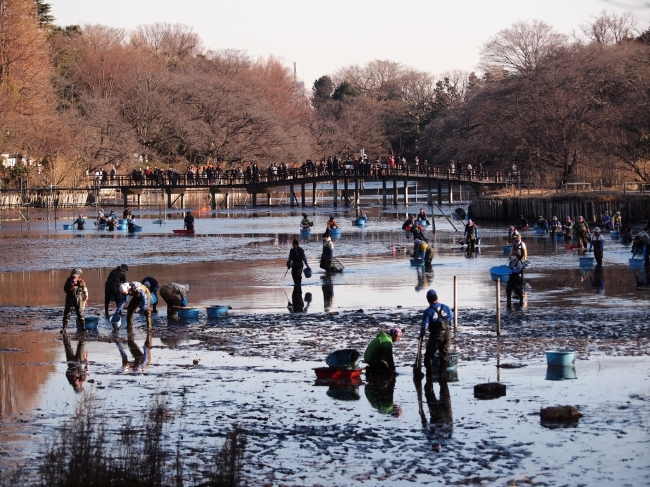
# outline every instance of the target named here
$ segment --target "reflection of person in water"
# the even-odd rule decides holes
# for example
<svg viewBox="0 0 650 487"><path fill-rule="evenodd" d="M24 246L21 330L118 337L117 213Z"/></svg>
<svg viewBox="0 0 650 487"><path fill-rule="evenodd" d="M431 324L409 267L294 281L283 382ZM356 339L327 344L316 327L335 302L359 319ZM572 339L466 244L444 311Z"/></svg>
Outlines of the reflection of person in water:
<svg viewBox="0 0 650 487"><path fill-rule="evenodd" d="M333 284L330 276L326 274L324 277L322 287L324 302L324 306L326 309L332 307L334 303L334 293Z"/></svg>
<svg viewBox="0 0 650 487"><path fill-rule="evenodd" d="M292 294L292 302L289 302L287 306L290 312L295 313L302 312L306 312L311 302L311 293L305 293L305 297L303 301L301 286L297 285L299 286L294 286Z"/></svg>
<svg viewBox="0 0 650 487"><path fill-rule="evenodd" d="M428 377L424 387L425 396L430 416L428 431L429 438L435 451L439 451L442 443L451 438L453 430L453 420L450 393L447 382L443 380L440 381L440 390L439 399L436 398L432 381Z"/></svg>
<svg viewBox="0 0 650 487"><path fill-rule="evenodd" d="M401 417L402 413L402 409L399 405L395 405L393 399L396 380L394 375L389 376L375 376L367 377L367 381L364 390L366 397L373 408L383 414L389 414L395 417Z"/></svg>
<svg viewBox="0 0 650 487"><path fill-rule="evenodd" d="M642 270L638 270L636 269L632 271L635 279L636 285L638 287L646 287L650 286L650 282L648 280L647 269L648 268L644 266ZM640 276L637 274L639 272Z"/></svg>
<svg viewBox="0 0 650 487"><path fill-rule="evenodd" d="M67 332L63 331L63 340L67 363L66 377L68 381L72 386L75 392L81 392L83 383L87 379L88 373L88 355L85 349L85 343L83 338L79 340L77 345L76 354L73 350Z"/></svg>
<svg viewBox="0 0 650 487"><path fill-rule="evenodd" d="M123 346L122 340L117 340L116 343L122 359L122 364L124 371L143 372L151 364L151 347L152 333L150 329L147 333L142 351L135 341L135 337L133 333L128 334L128 338L127 341L129 349L133 357L133 361L129 361L128 356Z"/></svg>
<svg viewBox="0 0 650 487"><path fill-rule="evenodd" d="M593 277L590 277L591 285L592 292L598 294L605 294L605 283L603 277L603 271L602 267L596 267L594 271Z"/></svg>
<svg viewBox="0 0 650 487"><path fill-rule="evenodd" d="M414 289L418 292L429 287L429 282L433 277L433 272L432 267L428 267L424 268L420 266L416 267L417 277L417 284Z"/></svg>

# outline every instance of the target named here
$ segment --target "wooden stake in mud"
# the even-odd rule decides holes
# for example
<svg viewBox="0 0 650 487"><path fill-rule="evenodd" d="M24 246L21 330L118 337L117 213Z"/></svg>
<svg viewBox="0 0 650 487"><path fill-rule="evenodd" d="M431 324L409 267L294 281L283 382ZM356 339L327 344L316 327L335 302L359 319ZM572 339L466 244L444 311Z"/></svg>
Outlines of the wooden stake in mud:
<svg viewBox="0 0 650 487"><path fill-rule="evenodd" d="M501 332L501 324L500 317L501 319L500 297L500 280L501 279L497 278L496 283L496 310L497 332L497 336L500 336Z"/></svg>
<svg viewBox="0 0 650 487"><path fill-rule="evenodd" d="M415 363L413 367L413 373L415 378L420 378L424 375L421 370L422 362L422 348L423 338L418 338L418 345L416 359Z"/></svg>
<svg viewBox="0 0 650 487"><path fill-rule="evenodd" d="M454 323L454 332L458 332L458 319L457 298L457 276L454 276L454 290L453 301Z"/></svg>

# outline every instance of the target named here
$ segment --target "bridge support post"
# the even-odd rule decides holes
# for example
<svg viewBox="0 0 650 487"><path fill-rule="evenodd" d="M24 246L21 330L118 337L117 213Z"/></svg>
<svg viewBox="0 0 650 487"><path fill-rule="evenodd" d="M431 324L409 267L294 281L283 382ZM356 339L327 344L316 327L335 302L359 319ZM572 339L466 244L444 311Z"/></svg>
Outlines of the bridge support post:
<svg viewBox="0 0 650 487"><path fill-rule="evenodd" d="M252 207L256 207L257 205L257 193L252 193L251 196Z"/></svg>
<svg viewBox="0 0 650 487"><path fill-rule="evenodd" d="M359 205L360 199L359 182L359 178L355 176L354 183L354 205L357 206Z"/></svg>
<svg viewBox="0 0 650 487"><path fill-rule="evenodd" d="M383 203L383 207L386 207L387 205L387 188L386 179L385 176L382 180L382 187Z"/></svg>
<svg viewBox="0 0 650 487"><path fill-rule="evenodd" d="M396 178L393 178L392 182L393 190L393 206L397 206L398 204L398 185L397 187L398 182Z"/></svg>
<svg viewBox="0 0 650 487"><path fill-rule="evenodd" d="M304 208L306 206L305 197L305 183L301 183L301 206Z"/></svg>
<svg viewBox="0 0 650 487"><path fill-rule="evenodd" d="M137 204L138 209L141 205L141 194L137 194L136 196Z"/></svg>
<svg viewBox="0 0 650 487"><path fill-rule="evenodd" d="M268 206L272 206L272 193L267 193L267 202Z"/></svg>
<svg viewBox="0 0 650 487"><path fill-rule="evenodd" d="M408 188L408 179L407 177L404 181L404 202L406 207L408 207L409 203Z"/></svg>
<svg viewBox="0 0 650 487"><path fill-rule="evenodd" d="M333 205L336 209L338 202L338 195L337 180L335 177L333 180L333 195L332 193L333 201Z"/></svg>
<svg viewBox="0 0 650 487"><path fill-rule="evenodd" d="M229 208L230 206L230 194L225 192L223 200L224 202L225 208Z"/></svg>
<svg viewBox="0 0 650 487"><path fill-rule="evenodd" d="M290 206L292 209L295 205L294 204L295 193L294 195L294 185L292 184L290 184L289 189Z"/></svg>
<svg viewBox="0 0 650 487"><path fill-rule="evenodd" d="M347 178L344 178L344 203L345 207L349 207L349 183Z"/></svg>
<svg viewBox="0 0 650 487"><path fill-rule="evenodd" d="M438 179L437 184L437 198L438 206L442 206L442 180Z"/></svg>
<svg viewBox="0 0 650 487"><path fill-rule="evenodd" d="M316 205L317 188L317 184L314 180L312 190L312 206L315 207Z"/></svg>
<svg viewBox="0 0 650 487"><path fill-rule="evenodd" d="M123 202L124 208L127 208L128 206L128 194L124 192L122 193L123 197Z"/></svg>
<svg viewBox="0 0 650 487"><path fill-rule="evenodd" d="M448 182L448 191L449 205L452 205L453 203L453 193L452 182L450 179Z"/></svg>
<svg viewBox="0 0 650 487"><path fill-rule="evenodd" d="M427 204L428 206L432 206L432 183L430 179L428 177L427 182Z"/></svg>

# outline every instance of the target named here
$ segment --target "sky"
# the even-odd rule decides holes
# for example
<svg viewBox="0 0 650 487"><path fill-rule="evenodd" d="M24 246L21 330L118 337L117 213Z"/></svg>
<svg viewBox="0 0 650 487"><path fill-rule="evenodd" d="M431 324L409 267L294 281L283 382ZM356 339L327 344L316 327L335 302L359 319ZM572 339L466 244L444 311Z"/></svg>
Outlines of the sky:
<svg viewBox="0 0 650 487"><path fill-rule="evenodd" d="M160 22L189 25L201 38L207 50L234 49L245 51L253 58L275 56L293 71L295 62L297 77L310 89L315 80L324 75L331 75L341 68L355 64L362 65L376 59L395 61L436 76L452 70L476 71L481 47L491 36L519 21L543 20L565 35L579 30L579 26L605 9L620 14L630 10L637 18L639 28L644 32L650 25L650 0L337 0L317 2L308 0L48 0L57 26L99 24L131 30L139 25Z"/></svg>

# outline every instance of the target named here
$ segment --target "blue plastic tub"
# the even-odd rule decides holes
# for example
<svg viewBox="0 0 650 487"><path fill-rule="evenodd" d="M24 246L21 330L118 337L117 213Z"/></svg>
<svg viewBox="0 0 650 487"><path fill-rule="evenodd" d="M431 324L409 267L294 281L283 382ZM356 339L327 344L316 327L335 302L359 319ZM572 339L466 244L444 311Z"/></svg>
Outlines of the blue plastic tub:
<svg viewBox="0 0 650 487"><path fill-rule="evenodd" d="M539 235L545 235L547 232L545 228L535 228L536 234Z"/></svg>
<svg viewBox="0 0 650 487"><path fill-rule="evenodd" d="M141 232L143 228L141 225L133 225L133 231L137 232Z"/></svg>
<svg viewBox="0 0 650 487"><path fill-rule="evenodd" d="M63 227L64 230L72 230L74 225L72 224L64 224Z"/></svg>
<svg viewBox="0 0 650 487"><path fill-rule="evenodd" d="M546 374L546 380L568 380L577 379L577 375L576 371L575 366L571 365L572 366L559 367L561 366L548 366Z"/></svg>
<svg viewBox="0 0 650 487"><path fill-rule="evenodd" d="M417 220L417 222L416 222L420 227L424 227L428 226L428 223L424 220Z"/></svg>
<svg viewBox="0 0 650 487"><path fill-rule="evenodd" d="M611 231L610 234L611 239L618 239L620 236L620 232L618 231Z"/></svg>
<svg viewBox="0 0 650 487"><path fill-rule="evenodd" d="M579 256L580 267L585 268L590 268L594 267L595 259L594 257L586 256L581 256L580 258Z"/></svg>
<svg viewBox="0 0 650 487"><path fill-rule="evenodd" d="M128 220L126 219L118 219L118 224L127 224L128 222Z"/></svg>
<svg viewBox="0 0 650 487"><path fill-rule="evenodd" d="M101 317L93 315L88 315L90 316L85 316L85 329L88 330L97 330L98 326L99 318ZM81 326L81 323L79 318L77 316L77 326Z"/></svg>
<svg viewBox="0 0 650 487"><path fill-rule="evenodd" d="M99 230L105 230L105 224L99 224L98 227Z"/></svg>
<svg viewBox="0 0 650 487"><path fill-rule="evenodd" d="M366 220L362 218L358 218L356 221L356 225L360 227L365 227L367 221Z"/></svg>
<svg viewBox="0 0 650 487"><path fill-rule="evenodd" d="M511 273L511 269L507 266L503 265L501 266L497 266L490 268L491 279L495 282L498 278L502 282L506 282L509 280Z"/></svg>
<svg viewBox="0 0 650 487"><path fill-rule="evenodd" d="M199 313L199 308L194 308L186 307L184 308L179 308L177 309L179 317L183 319L198 319Z"/></svg>
<svg viewBox="0 0 650 487"><path fill-rule="evenodd" d="M553 367L562 367L573 366L575 363L575 352L567 350L553 350L551 351L546 351L545 353L547 361L547 365Z"/></svg>
<svg viewBox="0 0 650 487"><path fill-rule="evenodd" d="M300 233L301 237L305 238L310 237L311 233L311 230L309 229L300 229Z"/></svg>
<svg viewBox="0 0 650 487"><path fill-rule="evenodd" d="M564 235L561 233L555 233L554 237L556 241L564 241Z"/></svg>
<svg viewBox="0 0 650 487"><path fill-rule="evenodd" d="M128 227L127 224L120 224L115 228L118 230L127 230Z"/></svg>
<svg viewBox="0 0 650 487"><path fill-rule="evenodd" d="M643 269L644 265L644 259L638 258L633 258L629 259L629 267L632 269Z"/></svg>
<svg viewBox="0 0 650 487"><path fill-rule="evenodd" d="M505 245L504 244L503 249L504 254L508 254L510 253L512 249L512 245Z"/></svg>
<svg viewBox="0 0 650 487"><path fill-rule="evenodd" d="M330 229L330 236L333 237L340 237L341 235L341 229L339 228L334 228Z"/></svg>
<svg viewBox="0 0 650 487"><path fill-rule="evenodd" d="M206 308L207 316L209 318L219 318L228 316L229 306L220 306L216 305L214 306L210 306Z"/></svg>

